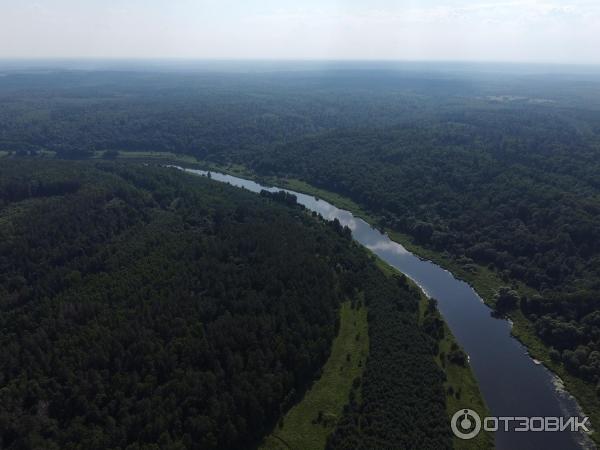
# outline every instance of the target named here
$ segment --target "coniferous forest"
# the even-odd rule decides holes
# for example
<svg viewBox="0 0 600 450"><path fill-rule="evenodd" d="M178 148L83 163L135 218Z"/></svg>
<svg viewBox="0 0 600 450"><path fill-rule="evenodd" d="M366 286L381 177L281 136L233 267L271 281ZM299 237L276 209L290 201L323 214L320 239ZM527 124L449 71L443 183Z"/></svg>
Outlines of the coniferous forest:
<svg viewBox="0 0 600 450"><path fill-rule="evenodd" d="M362 291L369 308L370 356L361 382L327 444L331 448L365 448L397 442L418 448L444 448L450 445L442 386L444 374L433 364L436 344L415 325L417 294L400 279L383 278L367 256L350 241L349 232L306 213L286 194L254 196L205 180L193 180L169 170L124 163L126 157L147 161L158 152L176 160L245 170L249 174L303 182L351 200L382 228L401 233L415 245L468 274L491 276L503 283L492 301L498 313L517 316L531 341L545 350L547 363L572 379L597 418L600 409L600 75L596 69L535 66L331 63L329 67L302 63L254 68L228 67L142 69L134 65L101 70L47 68L24 71L0 67L0 412L1 448L73 448L81 441L85 448L142 448L146 445L177 448L241 448L256 445L319 375L336 334L339 303ZM427 418L413 407L420 398L427 398Z"/></svg>
<svg viewBox="0 0 600 450"><path fill-rule="evenodd" d="M350 399L343 418L329 444L333 448L369 448L373 442L394 447L398 442L412 448L450 448L450 442L443 387L443 372L433 363L437 343L417 325L418 292L408 286L404 277L386 278L364 251L350 240L348 230L308 213L288 196L251 194L204 178L193 177L171 169L136 164L18 160L2 162L0 175L0 447L8 449L44 448L51 449L253 448L304 391L326 361L336 329L340 302L362 291L369 314L370 353L362 382L364 394L360 406ZM354 424L361 417L360 429Z"/></svg>

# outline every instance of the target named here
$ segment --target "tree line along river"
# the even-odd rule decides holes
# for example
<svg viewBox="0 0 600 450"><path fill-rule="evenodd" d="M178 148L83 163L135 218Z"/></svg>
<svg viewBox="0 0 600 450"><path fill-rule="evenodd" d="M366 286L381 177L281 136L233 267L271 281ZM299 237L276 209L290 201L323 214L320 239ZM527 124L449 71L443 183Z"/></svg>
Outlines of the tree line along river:
<svg viewBox="0 0 600 450"><path fill-rule="evenodd" d="M535 363L528 354L525 347L510 335L510 325L506 320L493 317L490 310L470 285L454 277L450 272L431 262L419 258L381 232L348 211L340 209L327 202L305 194L275 187L264 186L250 180L211 171L211 179L258 193L263 189L272 192L285 191L295 195L299 204L329 220L338 219L341 224L349 227L355 240L369 249L384 261L409 277L430 297L437 299L439 309L456 339L466 352L483 396L492 416L511 417L569 417L579 415L580 409L575 399L561 388L560 380L543 365ZM560 432L525 432L505 431L501 429L495 433L495 446L501 450L540 449L559 450L595 448L590 439L583 434L566 431ZM176 167L189 173L206 176L206 171Z"/></svg>

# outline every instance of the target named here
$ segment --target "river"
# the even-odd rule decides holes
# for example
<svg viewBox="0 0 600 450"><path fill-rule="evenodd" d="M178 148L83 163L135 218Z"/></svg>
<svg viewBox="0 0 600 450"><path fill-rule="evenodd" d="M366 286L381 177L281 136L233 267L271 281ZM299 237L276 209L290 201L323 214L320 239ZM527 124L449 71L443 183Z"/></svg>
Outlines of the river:
<svg viewBox="0 0 600 450"><path fill-rule="evenodd" d="M354 239L372 251L389 264L415 281L427 295L438 300L439 309L457 340L469 356L471 365L483 396L493 416L512 417L568 417L578 415L580 410L575 399L561 388L560 380L544 366L533 361L522 344L511 336L509 321L492 317L490 310L470 285L454 277L451 273L430 261L422 260L388 237L348 211L340 209L327 202L308 195L284 189L263 186L253 181L211 171L212 179L230 184L254 192L265 190L273 192L284 190L297 196L298 203L330 220L337 218L341 224L350 227ZM561 450L595 448L590 439L583 434L565 431L561 432L533 432L497 431L495 435L496 448L503 450L517 450L552 449ZM207 172L200 170L182 169L190 173L206 176Z"/></svg>

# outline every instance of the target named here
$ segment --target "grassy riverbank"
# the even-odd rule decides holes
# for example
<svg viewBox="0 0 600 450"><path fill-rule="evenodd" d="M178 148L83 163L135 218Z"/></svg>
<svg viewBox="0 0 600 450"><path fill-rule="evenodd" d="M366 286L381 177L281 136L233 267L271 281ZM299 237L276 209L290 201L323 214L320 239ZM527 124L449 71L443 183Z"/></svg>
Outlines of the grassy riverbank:
<svg viewBox="0 0 600 450"><path fill-rule="evenodd" d="M344 302L340 311L340 326L338 334L333 343L330 357L323 368L322 375L306 393L302 400L289 411L281 422L265 440L260 448L267 450L283 449L304 450L323 450L327 437L333 431L345 404L347 404L353 380L362 374L368 354L368 336L367 307L352 309L350 302Z"/></svg>
<svg viewBox="0 0 600 450"><path fill-rule="evenodd" d="M533 325L523 314L520 310L516 309L510 312L509 317L513 324L511 332L513 336L523 343L531 357L541 362L559 377L567 391L576 398L584 413L589 416L594 429L600 431L600 403L594 385L574 376L567 371L562 363L552 361L549 354L550 348L543 343L537 335ZM500 286L513 285L519 293L530 296L537 292L531 288L513 280L508 283L500 278L498 274L484 266L469 264L474 270L467 270L459 263L452 259L441 254L417 245L410 236L396 232L391 231L387 232L393 240L400 243L407 249L423 258L428 259L449 270L456 277L464 280L470 284L482 298L487 305L494 307L494 296ZM591 436L596 443L600 445L600 434L594 432Z"/></svg>
<svg viewBox="0 0 600 450"><path fill-rule="evenodd" d="M489 415L489 411L482 396L474 374L470 366L462 366L450 363L444 355L448 355L452 349L460 347L448 326L444 323L444 336L439 342L439 351L434 360L445 373L447 378L443 385L446 391L446 405L448 416L452 417L456 411L466 408L474 410L482 416ZM476 438L466 441L453 436L453 445L455 449L468 450L488 450L494 448L494 439L492 433L481 432ZM420 308L419 321L423 320L427 306L428 299L421 289L413 283L409 281L420 293ZM377 263L384 272L390 275L398 271L377 257ZM443 319L437 311L438 316Z"/></svg>

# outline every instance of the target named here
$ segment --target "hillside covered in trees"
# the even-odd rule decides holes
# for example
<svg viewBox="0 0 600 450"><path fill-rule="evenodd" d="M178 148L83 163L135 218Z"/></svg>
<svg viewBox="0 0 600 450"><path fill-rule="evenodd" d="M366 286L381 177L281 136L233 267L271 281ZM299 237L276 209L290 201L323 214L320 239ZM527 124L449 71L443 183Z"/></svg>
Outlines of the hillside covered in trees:
<svg viewBox="0 0 600 450"><path fill-rule="evenodd" d="M435 365L436 341L419 327L417 319L418 293L409 288L404 278L390 279L383 276L366 253L349 239L349 231L310 215L285 195L254 195L204 178L192 177L168 168L109 163L4 160L0 166L0 447L8 449L35 448L55 449L248 448L255 446L314 379L327 358L336 329L340 302L363 292L369 314L370 354L361 386L365 421L353 431L352 418L357 406L350 397L347 416L331 445L340 447L356 441L390 443L401 441L416 448L449 448L450 437L441 370ZM416 402L425 399L425 407L413 408Z"/></svg>
<svg viewBox="0 0 600 450"><path fill-rule="evenodd" d="M350 198L386 227L409 235L418 245L445 257L467 272L485 266L508 287L519 282L527 287L525 296L506 289L498 304L500 312L521 311L528 331L544 341L555 364L587 382L586 386L600 386L600 84L600 72L592 68L533 66L339 63L327 66L293 63L272 69L268 67L177 71L83 70L5 71L0 87L0 153L7 159L43 154L64 158L83 158L102 151L163 151L170 151L225 165L242 164L258 174L295 178Z"/></svg>

